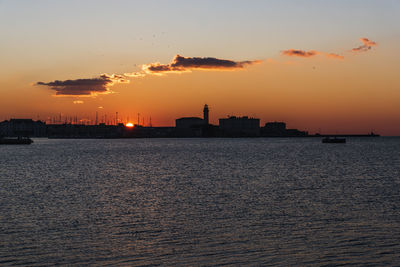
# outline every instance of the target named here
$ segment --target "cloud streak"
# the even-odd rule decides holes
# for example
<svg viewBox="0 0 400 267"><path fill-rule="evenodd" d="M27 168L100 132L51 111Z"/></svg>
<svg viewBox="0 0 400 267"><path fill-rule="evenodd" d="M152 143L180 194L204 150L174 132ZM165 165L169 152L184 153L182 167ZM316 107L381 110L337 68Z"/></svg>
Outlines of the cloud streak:
<svg viewBox="0 0 400 267"><path fill-rule="evenodd" d="M367 38L360 38L360 39L363 44L363 45L360 46L352 49L351 51L356 53L361 52L365 52L371 50L372 48L373 47L378 45L377 43L372 41Z"/></svg>
<svg viewBox="0 0 400 267"><path fill-rule="evenodd" d="M124 76L115 74L110 75L106 74L103 74L98 77L94 78L68 80L60 81L62 80L57 80L50 82L37 82L36 85L42 86L46 86L55 91L55 96L96 96L99 94L109 94L114 92L109 89L112 85L119 83L130 83Z"/></svg>
<svg viewBox="0 0 400 267"><path fill-rule="evenodd" d="M329 53L312 50L307 51L303 50L293 49L288 49L290 50L285 50L281 52L282 55L296 57L308 58L313 57L319 55L323 55L327 58L334 59L344 59L344 57L340 55L333 53Z"/></svg>
<svg viewBox="0 0 400 267"><path fill-rule="evenodd" d="M344 56L334 53L330 53L313 50L306 51L304 50L293 49L289 49L281 52L281 55L294 57L309 58L319 55L322 55L330 59L336 59L343 60ZM359 46L350 50L350 52L357 53L366 52L370 50L374 47L378 46L378 43L374 42L367 38L360 38L362 45Z"/></svg>
<svg viewBox="0 0 400 267"><path fill-rule="evenodd" d="M184 72L188 72L194 69L205 70L233 70L242 69L246 66L262 62L261 60L247 61L235 61L231 60L221 59L210 57L185 57L178 55L176 55L171 63L167 64L155 63L145 64L141 67L143 71L148 74L178 73Z"/></svg>
<svg viewBox="0 0 400 267"><path fill-rule="evenodd" d="M145 73L141 72L134 72L130 73L124 73L124 76L132 78L138 78L146 76Z"/></svg>
<svg viewBox="0 0 400 267"><path fill-rule="evenodd" d="M281 52L282 55L289 56L294 56L307 58L310 57L317 55L318 55L318 52L313 50L308 51L293 49L288 49L290 50L285 50Z"/></svg>
<svg viewBox="0 0 400 267"><path fill-rule="evenodd" d="M334 53L322 53L326 56L325 57L333 59L338 59L343 60L344 58L345 57Z"/></svg>

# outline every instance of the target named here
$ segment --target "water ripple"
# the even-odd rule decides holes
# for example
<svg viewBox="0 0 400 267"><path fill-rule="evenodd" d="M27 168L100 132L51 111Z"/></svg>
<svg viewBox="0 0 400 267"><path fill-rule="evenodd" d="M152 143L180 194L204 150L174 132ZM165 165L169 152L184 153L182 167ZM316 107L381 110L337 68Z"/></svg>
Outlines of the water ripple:
<svg viewBox="0 0 400 267"><path fill-rule="evenodd" d="M0 146L0 265L49 266L53 265L150 266L248 265L253 266L336 266L345 265L368 266L395 266L400 264L400 138L350 138L346 145L327 146L312 138L300 139L259 138L255 139L164 139L90 140L56 140L38 139L30 146Z"/></svg>

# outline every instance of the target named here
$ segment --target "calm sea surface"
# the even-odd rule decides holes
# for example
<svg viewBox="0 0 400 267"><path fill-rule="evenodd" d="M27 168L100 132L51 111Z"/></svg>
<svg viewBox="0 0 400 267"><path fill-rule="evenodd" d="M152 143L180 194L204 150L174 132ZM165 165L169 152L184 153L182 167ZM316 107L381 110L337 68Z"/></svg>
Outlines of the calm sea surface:
<svg viewBox="0 0 400 267"><path fill-rule="evenodd" d="M208 265L317 266L350 264L364 266L400 265L400 138L347 138L348 144L322 144L319 138L188 139L49 140L37 138L31 146L0 146L0 265L105 265L142 266L146 265L189 266Z"/></svg>

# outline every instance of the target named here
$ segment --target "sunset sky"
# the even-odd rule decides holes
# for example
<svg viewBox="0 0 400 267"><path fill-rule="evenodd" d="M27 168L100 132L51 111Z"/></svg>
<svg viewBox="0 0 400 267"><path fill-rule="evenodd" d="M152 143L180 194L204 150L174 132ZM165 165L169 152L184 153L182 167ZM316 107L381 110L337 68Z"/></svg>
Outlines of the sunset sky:
<svg viewBox="0 0 400 267"><path fill-rule="evenodd" d="M391 0L329 1L214 1L119 1L86 0L44 1L0 0L0 121L11 118L29 118L46 120L59 114L93 120L97 111L102 119L106 113L110 121L118 111L120 118L136 123L138 112L148 125L150 116L154 126L173 126L176 118L186 116L202 116L202 107L206 102L210 107L210 121L217 125L218 119L231 115L241 116L246 115L260 118L262 126L266 121L285 121L289 128L297 128L311 132L348 133L367 133L372 130L383 135L400 135L400 1Z"/></svg>

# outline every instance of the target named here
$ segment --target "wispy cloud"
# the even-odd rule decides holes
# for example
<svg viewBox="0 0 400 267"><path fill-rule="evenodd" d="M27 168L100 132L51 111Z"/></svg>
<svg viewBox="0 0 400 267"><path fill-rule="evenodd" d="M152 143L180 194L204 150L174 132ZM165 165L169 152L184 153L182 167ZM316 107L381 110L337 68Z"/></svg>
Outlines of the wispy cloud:
<svg viewBox="0 0 400 267"><path fill-rule="evenodd" d="M103 74L96 78L77 79L60 81L62 80L56 80L52 82L37 82L35 85L46 86L55 91L55 96L96 96L99 94L109 94L113 92L110 89L110 87L117 83L130 83L124 76L115 74L110 75L106 74Z"/></svg>
<svg viewBox="0 0 400 267"><path fill-rule="evenodd" d="M352 49L351 51L354 52L358 53L359 52L365 52L372 49L372 47L379 45L377 43L372 41L367 38L360 38L360 39L363 44L363 45L360 46Z"/></svg>
<svg viewBox="0 0 400 267"><path fill-rule="evenodd" d="M293 49L289 49L281 52L282 55L295 57L310 58L318 55L322 55L330 59L338 59L343 60L344 56L334 53L329 53L320 51L312 50L307 51L303 50ZM360 38L362 45L359 46L350 50L351 52L356 53L365 52L370 50L374 47L378 46L378 43L374 42L367 38Z"/></svg>
<svg viewBox="0 0 400 267"><path fill-rule="evenodd" d="M289 56L293 56L297 57L308 58L313 57L319 55L323 55L328 58L335 59L344 59L344 56L339 55L334 53L329 53L312 50L307 51L303 50L293 49L288 49L290 50L285 50L281 52L282 55Z"/></svg>
<svg viewBox="0 0 400 267"><path fill-rule="evenodd" d="M124 73L124 76L132 78L137 78L144 77L145 75L145 73L141 72L133 72L131 73Z"/></svg>
<svg viewBox="0 0 400 267"><path fill-rule="evenodd" d="M246 66L262 62L261 60L247 61L235 61L231 60L221 59L210 57L185 57L178 55L176 55L171 63L167 64L155 63L145 64L141 67L145 73L152 74L174 73L187 72L193 69L208 70L231 70L242 69Z"/></svg>
<svg viewBox="0 0 400 267"><path fill-rule="evenodd" d="M327 58L336 59L338 59L343 60L344 58L345 57L338 54L332 53L323 53Z"/></svg>
<svg viewBox="0 0 400 267"><path fill-rule="evenodd" d="M290 50L285 50L280 53L283 55L290 56L305 57L305 58L314 56L318 55L318 52L313 50L308 51L302 50L292 49L288 49Z"/></svg>
<svg viewBox="0 0 400 267"><path fill-rule="evenodd" d="M85 102L80 100L79 100L75 100L74 99L73 104L82 104Z"/></svg>

